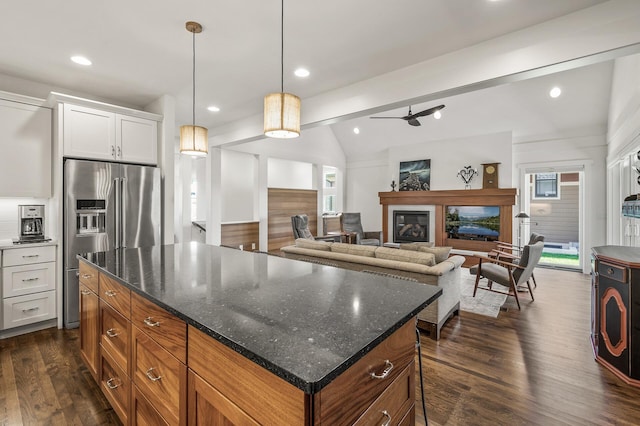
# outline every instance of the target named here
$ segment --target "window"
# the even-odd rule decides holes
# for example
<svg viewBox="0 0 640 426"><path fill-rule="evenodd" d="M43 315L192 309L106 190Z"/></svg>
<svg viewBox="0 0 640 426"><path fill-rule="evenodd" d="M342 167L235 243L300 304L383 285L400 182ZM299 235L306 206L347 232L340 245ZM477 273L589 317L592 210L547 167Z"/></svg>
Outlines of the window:
<svg viewBox="0 0 640 426"><path fill-rule="evenodd" d="M337 211L337 170L335 167L323 166L323 214L334 213Z"/></svg>
<svg viewBox="0 0 640 426"><path fill-rule="evenodd" d="M535 183L534 195L533 199L559 199L559 190L558 181L559 181L557 173L539 173L534 175Z"/></svg>

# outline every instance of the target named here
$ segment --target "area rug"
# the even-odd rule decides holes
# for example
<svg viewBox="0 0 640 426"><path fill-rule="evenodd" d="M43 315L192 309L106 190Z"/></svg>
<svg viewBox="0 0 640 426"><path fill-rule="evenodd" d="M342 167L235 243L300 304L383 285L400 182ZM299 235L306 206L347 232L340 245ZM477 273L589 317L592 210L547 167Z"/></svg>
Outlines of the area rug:
<svg viewBox="0 0 640 426"><path fill-rule="evenodd" d="M461 273L461 293L460 310L496 318L506 300L507 296L483 290L478 290L474 298L473 293L475 282L475 275L471 275L468 268L462 268ZM482 279L481 285L485 282L487 281ZM503 287L498 285L494 283L494 286ZM506 291L506 287L502 288Z"/></svg>

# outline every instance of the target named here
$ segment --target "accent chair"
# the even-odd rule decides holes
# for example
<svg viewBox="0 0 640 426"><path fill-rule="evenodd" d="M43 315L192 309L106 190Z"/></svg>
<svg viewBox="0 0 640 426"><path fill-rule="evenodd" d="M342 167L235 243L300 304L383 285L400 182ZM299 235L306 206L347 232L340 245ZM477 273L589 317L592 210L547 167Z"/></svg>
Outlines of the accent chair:
<svg viewBox="0 0 640 426"><path fill-rule="evenodd" d="M361 222L361 217L360 213L342 213L341 218L341 228L343 232L352 233L356 235L355 244L367 245L380 246L382 242L382 231L364 231Z"/></svg>

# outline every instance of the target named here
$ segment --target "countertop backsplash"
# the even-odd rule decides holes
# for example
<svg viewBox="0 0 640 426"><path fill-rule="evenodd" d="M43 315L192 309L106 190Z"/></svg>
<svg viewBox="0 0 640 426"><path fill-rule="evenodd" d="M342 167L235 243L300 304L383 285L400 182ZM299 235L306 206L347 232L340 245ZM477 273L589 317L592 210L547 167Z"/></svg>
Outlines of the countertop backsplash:
<svg viewBox="0 0 640 426"><path fill-rule="evenodd" d="M10 240L19 237L19 219L18 206L28 204L45 205L45 234L49 235L50 226L49 199L21 198L0 198L0 240Z"/></svg>

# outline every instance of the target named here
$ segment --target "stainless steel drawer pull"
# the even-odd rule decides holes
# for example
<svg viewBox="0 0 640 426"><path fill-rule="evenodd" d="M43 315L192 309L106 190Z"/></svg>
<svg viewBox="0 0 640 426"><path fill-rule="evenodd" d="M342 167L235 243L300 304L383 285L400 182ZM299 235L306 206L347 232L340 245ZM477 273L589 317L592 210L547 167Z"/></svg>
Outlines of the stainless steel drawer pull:
<svg viewBox="0 0 640 426"><path fill-rule="evenodd" d="M120 334L116 332L114 328L111 328L106 331L107 336L111 338L117 337Z"/></svg>
<svg viewBox="0 0 640 426"><path fill-rule="evenodd" d="M23 255L22 257L25 259L32 258L36 258L40 256L36 254L37 255Z"/></svg>
<svg viewBox="0 0 640 426"><path fill-rule="evenodd" d="M378 376L375 372L370 373L371 378L376 379L385 379L390 373L393 370L394 366L389 360L385 360L385 368L382 373Z"/></svg>
<svg viewBox="0 0 640 426"><path fill-rule="evenodd" d="M153 373L154 368L152 367L146 371L146 375L150 380L154 382L159 380L163 377L161 376L155 376Z"/></svg>
<svg viewBox="0 0 640 426"><path fill-rule="evenodd" d="M93 278L93 275L89 274L82 274L82 278L85 279L89 279Z"/></svg>
<svg viewBox="0 0 640 426"><path fill-rule="evenodd" d="M36 277L34 278L22 279L23 282L29 282L36 281L40 278Z"/></svg>
<svg viewBox="0 0 640 426"><path fill-rule="evenodd" d="M607 270L607 274L612 275L613 275L615 271L614 270L613 268L608 268Z"/></svg>
<svg viewBox="0 0 640 426"><path fill-rule="evenodd" d="M118 388L121 384L119 380L116 378L111 378L105 382L108 388L113 390L114 389Z"/></svg>
<svg viewBox="0 0 640 426"><path fill-rule="evenodd" d="M115 297L117 293L118 292L116 292L112 290L108 290L104 292L106 296L111 297Z"/></svg>
<svg viewBox="0 0 640 426"><path fill-rule="evenodd" d="M144 323L148 326L153 327L159 327L160 323L159 321L153 322L152 317L148 317L144 319Z"/></svg>
<svg viewBox="0 0 640 426"><path fill-rule="evenodd" d="M81 290L81 294L87 296L85 295L90 295L91 293L90 291L86 290Z"/></svg>
<svg viewBox="0 0 640 426"><path fill-rule="evenodd" d="M23 309L22 311L23 313L27 313L39 310L39 307L31 307L33 308Z"/></svg>
<svg viewBox="0 0 640 426"><path fill-rule="evenodd" d="M385 422L382 423L382 426L389 426L391 423L392 418L391 415L386 411L388 410L383 410L382 413L386 418Z"/></svg>

